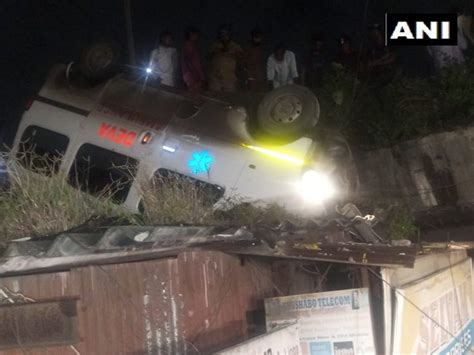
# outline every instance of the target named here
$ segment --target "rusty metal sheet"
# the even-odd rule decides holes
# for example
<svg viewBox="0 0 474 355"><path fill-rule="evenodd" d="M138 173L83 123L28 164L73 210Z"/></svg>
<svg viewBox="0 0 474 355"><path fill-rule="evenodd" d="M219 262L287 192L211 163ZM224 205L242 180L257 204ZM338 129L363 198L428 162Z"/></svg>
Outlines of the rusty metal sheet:
<svg viewBox="0 0 474 355"><path fill-rule="evenodd" d="M173 257L182 252L196 250L217 250L232 254L263 256L279 258L304 259L361 265L369 265L391 267L413 267L414 260L419 250L418 246L398 247L382 244L350 243L317 243L309 241L294 241L290 238L276 242L274 248L270 248L267 244L256 240L241 240L229 238L229 240L217 240L198 242L174 247L142 250L129 250L123 249L119 251L94 254L49 258L37 258L29 256L21 256L5 259L0 265L0 276L9 276L30 273L61 271L75 267L91 265L101 265L141 261L162 258Z"/></svg>
<svg viewBox="0 0 474 355"><path fill-rule="evenodd" d="M271 248L264 243L260 244L254 242L250 243L246 241L229 244L216 242L207 246L207 248L219 250L234 254L305 260L321 261L351 264L365 266L405 267L412 268L417 254L419 250L418 246L402 247L397 247L389 245L379 244L353 243L317 243L305 241L299 241L283 240L276 242L275 248Z"/></svg>
<svg viewBox="0 0 474 355"><path fill-rule="evenodd" d="M269 265L249 260L243 261L239 258L231 258L223 253L205 252L193 252L180 254L178 261L180 269L180 292L184 295L185 313L184 331L190 346L195 350L206 353L222 348L221 343L233 344L245 339L248 335L246 314L259 308L258 300L262 300L273 292L271 269ZM183 292L187 289L193 292ZM201 266L196 270L196 265Z"/></svg>
<svg viewBox="0 0 474 355"><path fill-rule="evenodd" d="M56 299L78 297L77 289L70 284L69 272L59 272L57 273L40 275L5 278L0 278L0 303L5 302L6 295L16 294L14 301L21 301L21 298L27 298L34 302L49 299ZM29 348L25 350L20 349L16 350L3 350L1 354L13 355L24 354L26 350L28 354L51 355L75 354L76 346L73 346L60 346L45 348ZM76 309L80 309L79 301Z"/></svg>
<svg viewBox="0 0 474 355"><path fill-rule="evenodd" d="M316 244L295 242L279 247L286 255L291 256L313 258L321 260L362 265L387 266L400 266L412 268L417 254L419 250L418 247L396 247L389 245L370 244L360 243L342 243L330 244L320 243Z"/></svg>
<svg viewBox="0 0 474 355"><path fill-rule="evenodd" d="M0 349L4 350L18 347L19 342L23 348L29 348L33 346L62 346L77 343L77 311L76 304L77 300L72 298L59 300L55 299L36 302L25 297L21 298L14 294L10 294L7 298L9 302L0 306Z"/></svg>
<svg viewBox="0 0 474 355"><path fill-rule="evenodd" d="M253 261L242 261L240 257L213 251L188 251L179 254L176 258L167 258L107 265L98 265L73 268L69 271L43 274L0 278L0 289L7 287L37 301L54 298L77 297L79 342L72 347L49 347L28 349L28 354L99 354L103 355L132 354L208 353L244 340L248 337L247 313L259 308L258 300L273 296L270 264ZM20 349L1 352L8 355L24 353Z"/></svg>

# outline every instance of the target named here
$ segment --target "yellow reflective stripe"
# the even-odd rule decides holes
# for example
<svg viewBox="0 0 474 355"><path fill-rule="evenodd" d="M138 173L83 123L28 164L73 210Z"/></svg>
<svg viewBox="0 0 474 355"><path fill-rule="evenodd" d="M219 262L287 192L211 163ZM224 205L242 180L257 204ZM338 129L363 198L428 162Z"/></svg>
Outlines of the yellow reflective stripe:
<svg viewBox="0 0 474 355"><path fill-rule="evenodd" d="M286 161L298 165L304 165L305 161L302 159L297 158L284 153L265 148L261 147L244 144L241 145L247 148L261 153L271 157Z"/></svg>

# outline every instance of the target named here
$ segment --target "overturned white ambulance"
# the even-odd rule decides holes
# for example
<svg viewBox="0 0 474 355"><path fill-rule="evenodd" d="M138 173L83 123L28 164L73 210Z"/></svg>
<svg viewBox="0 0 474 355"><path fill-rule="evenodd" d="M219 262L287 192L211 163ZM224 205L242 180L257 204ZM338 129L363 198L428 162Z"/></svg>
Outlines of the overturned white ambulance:
<svg viewBox="0 0 474 355"><path fill-rule="evenodd" d="M158 175L173 174L197 183L216 195L216 201L237 196L248 201L279 202L289 209L314 211L324 203L347 200L358 183L350 150L345 141L338 135L321 134L316 127L319 115L318 99L307 89L300 86L283 87L260 97L239 97L224 98L209 94L195 96L148 82L144 70L143 75L119 73L87 85L76 79L78 71L74 65L58 65L53 68L39 93L29 104L24 114L15 139L12 153L18 155L27 152L50 158L62 158L57 170L69 174L71 182L88 192L95 193L116 182L120 182L115 199L132 210L139 210L141 198L136 176L152 179ZM131 166L132 179L124 179L124 172L117 168L125 165Z"/></svg>

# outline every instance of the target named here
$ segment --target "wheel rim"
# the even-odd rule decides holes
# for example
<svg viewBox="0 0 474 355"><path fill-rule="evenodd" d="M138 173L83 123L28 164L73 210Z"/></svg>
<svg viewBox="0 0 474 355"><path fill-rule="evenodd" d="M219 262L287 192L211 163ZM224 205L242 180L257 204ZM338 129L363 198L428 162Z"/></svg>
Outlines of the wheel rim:
<svg viewBox="0 0 474 355"><path fill-rule="evenodd" d="M288 124L294 122L301 115L303 106L299 97L294 95L285 95L278 98L273 106L270 111L270 116L272 121L279 124Z"/></svg>

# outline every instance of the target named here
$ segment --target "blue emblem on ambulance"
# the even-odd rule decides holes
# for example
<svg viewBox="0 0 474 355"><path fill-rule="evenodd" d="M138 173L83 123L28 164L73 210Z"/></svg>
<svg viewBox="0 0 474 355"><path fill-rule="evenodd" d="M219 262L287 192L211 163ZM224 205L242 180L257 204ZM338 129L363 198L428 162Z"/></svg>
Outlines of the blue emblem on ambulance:
<svg viewBox="0 0 474 355"><path fill-rule="evenodd" d="M214 157L209 154L209 152L204 150L204 151L193 152L191 158L188 162L188 166L192 174L208 173L210 169L214 162Z"/></svg>

